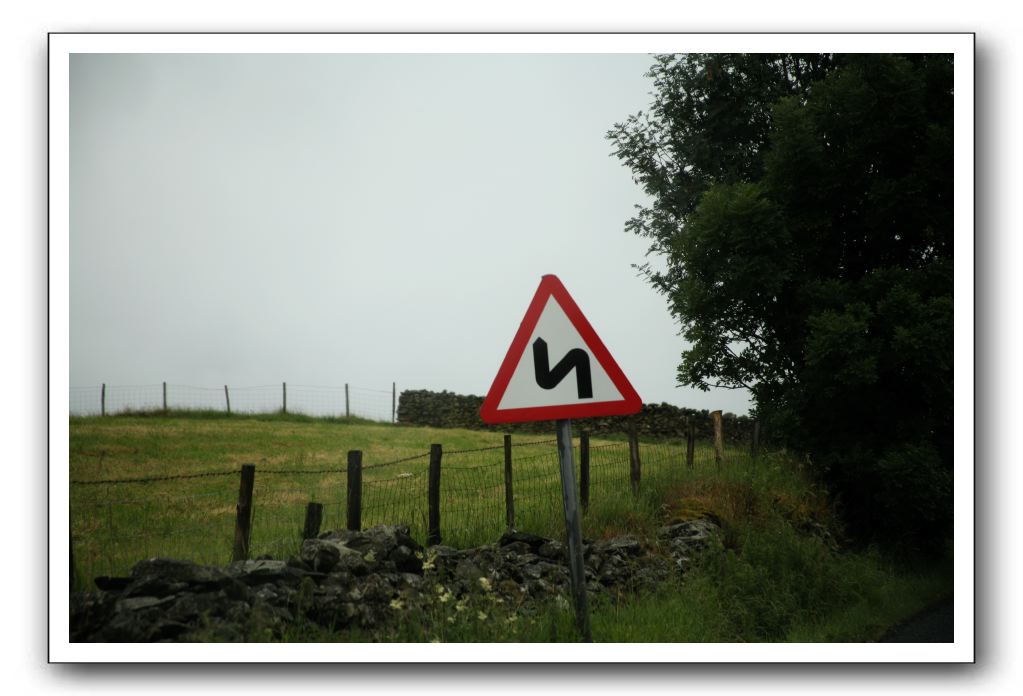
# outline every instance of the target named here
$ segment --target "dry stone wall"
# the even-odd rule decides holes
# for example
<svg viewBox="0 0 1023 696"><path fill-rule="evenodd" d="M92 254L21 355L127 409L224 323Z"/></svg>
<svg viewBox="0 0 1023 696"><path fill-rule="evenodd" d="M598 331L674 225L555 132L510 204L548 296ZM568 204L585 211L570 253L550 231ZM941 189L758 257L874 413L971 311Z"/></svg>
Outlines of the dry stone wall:
<svg viewBox="0 0 1023 696"><path fill-rule="evenodd" d="M483 401L481 396L455 394L447 391L407 390L401 392L397 410L398 423L409 425L497 430L504 432L555 432L555 421L503 424L495 426L484 423L478 415ZM691 419L697 439L712 439L713 427L709 411L676 407L666 403L656 404L643 404L641 412L632 416L589 418L579 422L578 427L593 435L620 434L635 428L640 435L655 438L685 438L686 419ZM724 434L726 442L748 444L752 437L753 419L724 412Z"/></svg>
<svg viewBox="0 0 1023 696"><path fill-rule="evenodd" d="M507 601L536 606L569 594L569 574L564 543L519 531L507 531L496 543L470 549L435 546L424 550L403 526L378 526L360 532L332 531L303 542L296 555L283 561L270 558L235 562L225 566L205 566L181 560L154 558L136 564L128 577L96 577L97 592L71 594L71 640L92 642L241 641L278 639L296 622L307 621L336 630L352 626L372 631L395 619L394 607L420 608L437 601L462 601L485 590ZM629 536L584 543L586 588L592 596L635 591L685 572L701 549L720 548L717 525L707 518L674 523L661 529L656 540L644 541Z"/></svg>

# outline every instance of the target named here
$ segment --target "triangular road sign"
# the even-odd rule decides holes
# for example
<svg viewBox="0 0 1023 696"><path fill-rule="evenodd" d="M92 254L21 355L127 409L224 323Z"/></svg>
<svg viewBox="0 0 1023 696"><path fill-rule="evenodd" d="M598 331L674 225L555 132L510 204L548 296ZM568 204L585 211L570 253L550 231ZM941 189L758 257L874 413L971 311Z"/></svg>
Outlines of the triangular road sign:
<svg viewBox="0 0 1023 696"><path fill-rule="evenodd" d="M641 410L641 399L558 278L553 275L544 275L480 410L481 420L491 423L549 420L632 414Z"/></svg>

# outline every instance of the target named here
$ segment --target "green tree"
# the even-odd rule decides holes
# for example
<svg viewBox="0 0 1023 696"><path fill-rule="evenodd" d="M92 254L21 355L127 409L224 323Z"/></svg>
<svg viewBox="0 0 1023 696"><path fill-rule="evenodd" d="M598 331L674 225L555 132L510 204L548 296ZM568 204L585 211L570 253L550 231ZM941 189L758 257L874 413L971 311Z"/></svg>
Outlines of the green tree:
<svg viewBox="0 0 1023 696"><path fill-rule="evenodd" d="M887 55L690 54L658 56L648 74L655 87L651 106L608 131L615 151L650 198L625 227L649 239L655 261L641 266L652 285L665 296L687 342L678 371L679 382L703 388L750 389L757 413L775 433L806 452L835 492L851 529L857 536L923 545L946 540L952 513L952 254L953 236L952 59L950 55Z"/></svg>

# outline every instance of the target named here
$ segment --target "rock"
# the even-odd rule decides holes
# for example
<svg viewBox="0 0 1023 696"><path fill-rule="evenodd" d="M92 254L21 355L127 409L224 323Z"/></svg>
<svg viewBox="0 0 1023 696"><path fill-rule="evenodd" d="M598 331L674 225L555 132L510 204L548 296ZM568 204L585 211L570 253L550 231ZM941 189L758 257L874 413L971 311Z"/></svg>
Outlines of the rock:
<svg viewBox="0 0 1023 696"><path fill-rule="evenodd" d="M352 538L359 535L361 533L351 530L343 529L341 530L330 530L320 533L317 537L318 539L338 542L345 544Z"/></svg>
<svg viewBox="0 0 1023 696"><path fill-rule="evenodd" d="M538 580L544 575L538 565L532 564L527 564L522 567L521 570L523 577Z"/></svg>
<svg viewBox="0 0 1023 696"><path fill-rule="evenodd" d="M455 577L468 583L477 583L478 579L484 576L483 572L468 558L463 558L458 563L455 569Z"/></svg>
<svg viewBox="0 0 1023 696"><path fill-rule="evenodd" d="M711 520L703 518L679 522L660 528L657 534L658 538L675 540L682 539L693 543L706 540L720 532L720 527Z"/></svg>
<svg viewBox="0 0 1023 696"><path fill-rule="evenodd" d="M214 586L220 584L229 578L225 571L217 567L199 565L193 562L166 558L151 558L139 562L131 569L131 578L152 577L159 577L168 582L181 582L195 586L203 585Z"/></svg>
<svg viewBox="0 0 1023 696"><path fill-rule="evenodd" d="M549 540L537 549L537 554L543 558L567 562L567 548L560 541Z"/></svg>
<svg viewBox="0 0 1023 696"><path fill-rule="evenodd" d="M373 573L365 578L362 588L362 599L366 601L381 604L389 602L396 593L396 589L383 575Z"/></svg>
<svg viewBox="0 0 1023 696"><path fill-rule="evenodd" d="M501 552L506 555L510 555L531 554L533 548L528 544L521 541L513 541L500 547Z"/></svg>
<svg viewBox="0 0 1023 696"><path fill-rule="evenodd" d="M548 579L552 579L556 581L567 580L569 576L569 570L566 566L539 561L536 566L540 571L542 576Z"/></svg>
<svg viewBox="0 0 1023 696"><path fill-rule="evenodd" d="M128 577L119 577L99 576L93 579L96 586L99 590L107 592L117 592L122 590L132 583L132 578Z"/></svg>
<svg viewBox="0 0 1023 696"><path fill-rule="evenodd" d="M539 556L531 553L524 554L510 555L506 559L516 566L521 566L538 563L541 560Z"/></svg>
<svg viewBox="0 0 1023 696"><path fill-rule="evenodd" d="M161 598L146 596L141 596L137 597L129 597L117 601L115 605L115 611L135 611L165 604L174 601L174 597L165 597Z"/></svg>
<svg viewBox="0 0 1023 696"><path fill-rule="evenodd" d="M397 546L405 546L414 552L422 550L422 546L410 536L409 529L406 525L379 525L353 534L343 545L364 553L372 551L378 560L385 560Z"/></svg>
<svg viewBox="0 0 1023 696"><path fill-rule="evenodd" d="M329 572L339 561L343 544L332 540L322 539L307 539L302 542L299 555L299 559L315 571L324 572Z"/></svg>
<svg viewBox="0 0 1023 696"><path fill-rule="evenodd" d="M311 571L313 566L309 563L296 556L292 556L287 559L286 566L296 568L304 571Z"/></svg>
<svg viewBox="0 0 1023 696"><path fill-rule="evenodd" d="M637 556L642 554L643 550L639 541L633 537L629 536L625 536L608 540L598 541L591 544L590 549L591 553L603 555L616 553L632 556Z"/></svg>
<svg viewBox="0 0 1023 696"><path fill-rule="evenodd" d="M269 583L282 584L297 586L301 579L311 573L289 566L285 561L273 560L248 560L232 563L228 568L228 572L234 574L237 579L248 586L264 585Z"/></svg>
<svg viewBox="0 0 1023 696"><path fill-rule="evenodd" d="M364 558L362 554L352 549L346 549L346 552L341 555L332 573L343 572L358 576L364 576L370 572L370 566Z"/></svg>
<svg viewBox="0 0 1023 696"><path fill-rule="evenodd" d="M499 546L506 546L514 542L522 542L528 545L534 551L550 540L540 536L514 530L510 530L502 534L498 542Z"/></svg>
<svg viewBox="0 0 1023 696"><path fill-rule="evenodd" d="M152 558L137 563L131 570L132 581L122 592L122 596L151 596L162 597L186 591L225 590L233 598L243 599L248 593L247 588L230 575L225 569L211 566L202 566L192 562L161 558Z"/></svg>
<svg viewBox="0 0 1023 696"><path fill-rule="evenodd" d="M404 544L399 544L389 555L387 559L393 562L397 571L401 572L418 573L422 573L423 563L422 559L417 556L415 551Z"/></svg>
<svg viewBox="0 0 1023 696"><path fill-rule="evenodd" d="M400 609L424 609L441 596L462 598L489 593L529 612L531 603L566 597L570 579L564 543L517 531L506 532L498 543L460 550L441 545L425 551L409 537L407 526L376 526L363 532L330 532L302 542L296 555L285 561L266 558L232 563L226 566L201 566L191 562L154 558L139 562L126 578L108 577L96 580L100 592L71 594L71 639L75 641L153 641L176 640L229 641L270 640L281 636L289 623L304 618L333 629L354 625L375 631L402 614ZM584 578L588 592L617 595L655 584L688 567L694 551L708 546L720 529L710 520L692 520L664 526L658 535L670 551L671 559L648 553L640 541L632 536L585 543Z"/></svg>

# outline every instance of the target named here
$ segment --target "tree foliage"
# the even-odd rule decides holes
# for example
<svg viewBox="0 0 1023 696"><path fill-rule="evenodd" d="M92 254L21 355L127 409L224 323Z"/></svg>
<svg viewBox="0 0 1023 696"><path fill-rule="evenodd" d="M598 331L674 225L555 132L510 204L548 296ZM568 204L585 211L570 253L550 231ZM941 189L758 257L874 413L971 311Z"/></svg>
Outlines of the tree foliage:
<svg viewBox="0 0 1023 696"><path fill-rule="evenodd" d="M888 55L689 54L658 56L648 75L655 85L651 107L614 126L607 137L650 199L625 226L649 240L654 261L642 267L653 286L665 296L687 342L678 371L679 382L700 387L748 388L760 417L808 454L838 495L854 533L913 542L945 536L951 519L953 214L952 60L950 55Z"/></svg>

